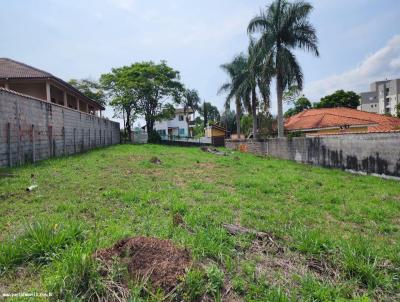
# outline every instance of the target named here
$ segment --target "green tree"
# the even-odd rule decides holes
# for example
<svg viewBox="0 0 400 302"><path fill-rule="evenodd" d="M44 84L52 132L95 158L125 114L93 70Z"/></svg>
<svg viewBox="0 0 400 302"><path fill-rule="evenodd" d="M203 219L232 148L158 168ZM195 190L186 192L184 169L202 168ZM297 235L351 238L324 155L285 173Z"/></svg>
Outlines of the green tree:
<svg viewBox="0 0 400 302"><path fill-rule="evenodd" d="M191 89L186 89L180 94L178 102L183 106L183 108L185 117L188 127L187 132L189 135L189 127L190 129L189 122L189 115L191 112L195 112L199 109L200 99L197 90Z"/></svg>
<svg viewBox="0 0 400 302"><path fill-rule="evenodd" d="M101 81L109 91L112 91L116 100L112 104L120 106L125 109L129 108L135 108L137 113L145 117L149 138L154 136L152 135L155 121L170 118L175 112L171 102L179 99L178 95L183 92L183 86L180 80L179 72L168 66L164 60L160 63L156 64L153 62L141 62L119 68L112 69L111 73L102 75ZM128 105L134 104L134 107L129 107Z"/></svg>
<svg viewBox="0 0 400 302"><path fill-rule="evenodd" d="M131 136L131 131L133 123L139 111L139 95L136 89L132 87L128 83L130 79L127 73L128 67L123 67L121 68L115 68L109 73L101 75L100 82L105 91L111 105L114 109L115 116L123 118L125 134L130 138Z"/></svg>
<svg viewBox="0 0 400 302"><path fill-rule="evenodd" d="M227 97L225 103L226 110L230 110L230 103L233 98L235 98L236 114L236 132L240 138L241 127L240 122L242 111L242 96L239 92L240 81L240 77L246 68L247 64L247 58L242 54L235 56L232 62L221 65L221 69L225 71L229 77L229 82L224 83L220 88L218 93L227 92Z"/></svg>
<svg viewBox="0 0 400 302"><path fill-rule="evenodd" d="M304 110L312 108L312 105L310 101L305 97L303 96L294 101L294 107L287 110L284 116L287 118L303 111Z"/></svg>
<svg viewBox="0 0 400 302"><path fill-rule="evenodd" d="M241 119L241 125L243 133L247 136L248 135L252 132L253 124L253 117L250 115L246 115L248 114L244 115L243 115Z"/></svg>
<svg viewBox="0 0 400 302"><path fill-rule="evenodd" d="M324 97L321 99L319 103L315 103L314 106L316 108L327 108L342 107L346 107L356 109L360 104L360 96L354 92L350 91L338 90L332 94Z"/></svg>
<svg viewBox="0 0 400 302"><path fill-rule="evenodd" d="M400 118L400 104L399 102L396 106L396 117L399 118Z"/></svg>
<svg viewBox="0 0 400 302"><path fill-rule="evenodd" d="M199 113L203 120L203 125L205 129L210 123L215 123L219 122L220 118L220 114L218 108L210 103L205 101L201 107L199 107Z"/></svg>
<svg viewBox="0 0 400 302"><path fill-rule="evenodd" d="M273 72L271 62L269 61L263 61L262 58L257 51L254 40L250 38L250 44L248 48L248 53L246 67L240 76L239 92L243 97L245 106L247 107L247 111L252 114L252 130L254 138L258 138L258 111L263 104L265 109L269 109L270 84ZM263 101L264 102L260 102L260 95Z"/></svg>
<svg viewBox="0 0 400 302"><path fill-rule="evenodd" d="M237 124L236 126L237 120L237 116L234 110L226 110L221 114L220 125L220 126L226 128L230 133L234 133L237 129Z"/></svg>
<svg viewBox="0 0 400 302"><path fill-rule="evenodd" d="M72 79L68 81L68 83L77 89L86 96L101 105L104 106L106 105L106 96L100 83L94 80L88 79L82 79L80 80L76 79Z"/></svg>
<svg viewBox="0 0 400 302"><path fill-rule="evenodd" d="M285 0L276 0L268 7L266 11L261 13L250 21L248 28L249 34L260 33L260 36L255 45L256 53L263 56L264 60L272 63L273 68L276 79L276 86L278 109L278 137L284 137L283 112L283 93L289 87L296 85L301 91L303 83L303 75L299 64L293 52L297 48L309 51L318 56L317 39L316 32L314 28L308 20L312 7L308 2L299 2L291 3Z"/></svg>

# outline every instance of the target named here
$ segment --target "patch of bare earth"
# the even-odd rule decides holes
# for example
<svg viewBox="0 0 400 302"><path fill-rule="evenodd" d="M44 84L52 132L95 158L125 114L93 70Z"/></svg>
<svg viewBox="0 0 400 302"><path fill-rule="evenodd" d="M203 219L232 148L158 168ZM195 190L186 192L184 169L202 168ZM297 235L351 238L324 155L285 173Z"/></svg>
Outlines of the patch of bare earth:
<svg viewBox="0 0 400 302"><path fill-rule="evenodd" d="M175 289L186 272L191 263L190 253L185 249L176 247L171 241L153 238L143 237L135 237L121 240L116 243L113 247L105 249L99 250L95 253L95 257L104 263L111 263L117 260L121 265L126 265L130 277L134 280L141 281L148 280L154 288L162 288L166 293Z"/></svg>
<svg viewBox="0 0 400 302"><path fill-rule="evenodd" d="M340 271L332 265L329 261L309 257L297 251L292 251L272 234L261 232L254 230L245 228L239 225L233 225L225 224L224 226L231 235L244 234L254 234L256 237L249 249L245 253L244 258L248 260L253 260L256 264L256 278L265 277L269 284L283 289L286 293L290 295L290 289L298 287L298 280L307 276L311 276L320 281L328 282L334 285L339 283L340 279Z"/></svg>

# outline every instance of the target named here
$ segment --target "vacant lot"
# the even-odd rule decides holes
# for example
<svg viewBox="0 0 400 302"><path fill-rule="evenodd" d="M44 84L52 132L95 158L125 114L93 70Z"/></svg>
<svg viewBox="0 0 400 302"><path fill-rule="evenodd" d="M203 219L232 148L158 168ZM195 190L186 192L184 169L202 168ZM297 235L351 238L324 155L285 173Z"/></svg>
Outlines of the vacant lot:
<svg viewBox="0 0 400 302"><path fill-rule="evenodd" d="M185 148L150 145L140 146L123 145L95 151L77 156L46 161L35 165L0 171L0 293L33 292L51 292L54 298L91 300L106 299L140 301L182 300L191 301L290 301L375 300L400 301L400 186L398 182L348 174L341 171L307 166L285 161L228 151L227 157L204 152L197 148ZM147 278L127 281L124 265L117 263L104 270L93 255L96 250L110 248L119 240L129 237L152 237L171 240L180 250L175 253L189 253L192 260L185 276L180 277L179 285L168 291L155 288ZM265 234L246 233L230 234L223 224L242 226ZM25 189L32 184L39 186L30 193ZM166 240L163 245L173 249Z"/></svg>

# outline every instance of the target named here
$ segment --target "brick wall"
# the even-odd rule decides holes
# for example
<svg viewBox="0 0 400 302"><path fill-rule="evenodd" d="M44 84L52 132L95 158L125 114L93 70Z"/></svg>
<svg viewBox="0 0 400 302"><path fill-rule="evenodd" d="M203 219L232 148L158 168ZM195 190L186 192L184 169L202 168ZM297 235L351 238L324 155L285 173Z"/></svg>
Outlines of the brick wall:
<svg viewBox="0 0 400 302"><path fill-rule="evenodd" d="M332 167L376 174L400 177L400 132L392 133L355 134L307 138L303 137L295 138L269 139L262 141L238 141L226 140L226 147L260 155L269 155L280 158L327 167Z"/></svg>
<svg viewBox="0 0 400 302"><path fill-rule="evenodd" d="M42 160L50 157L67 155L82 152L91 149L120 143L119 123L114 122L91 115L33 98L4 90L0 90L0 167L11 166Z"/></svg>

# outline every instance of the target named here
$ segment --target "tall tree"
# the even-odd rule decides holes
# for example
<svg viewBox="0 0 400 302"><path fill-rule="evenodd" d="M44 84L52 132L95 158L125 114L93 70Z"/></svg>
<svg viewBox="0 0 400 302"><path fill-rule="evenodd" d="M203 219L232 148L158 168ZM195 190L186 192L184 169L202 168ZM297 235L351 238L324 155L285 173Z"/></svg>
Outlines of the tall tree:
<svg viewBox="0 0 400 302"><path fill-rule="evenodd" d="M212 105L210 102L204 102L202 106L199 107L199 113L202 118L203 118L204 128L206 128L209 124L210 122L215 123L217 123L220 119L220 115L219 111L217 107Z"/></svg>
<svg viewBox="0 0 400 302"><path fill-rule="evenodd" d="M139 96L139 108L144 116L145 117L147 129L149 133L153 132L155 122L170 117L173 113L171 101L180 99L176 96L183 91L183 86L180 80L179 72L168 66L164 60L158 64L151 62L146 62L136 63L131 66L128 74L132 81L132 86L137 89Z"/></svg>
<svg viewBox="0 0 400 302"><path fill-rule="evenodd" d="M327 108L342 107L346 107L356 109L360 104L360 96L356 93L352 91L349 91L339 90L328 96L323 97L319 103L315 103L314 106L316 108Z"/></svg>
<svg viewBox="0 0 400 302"><path fill-rule="evenodd" d="M116 116L122 116L124 123L124 129L129 137L131 137L132 127L134 121L136 116L139 111L138 100L139 102L139 95L137 90L129 84L130 79L127 73L128 67L123 67L121 68L115 68L109 73L101 75L100 82L102 86L106 91L106 95L110 101L110 104L114 109Z"/></svg>
<svg viewBox="0 0 400 302"><path fill-rule="evenodd" d="M270 84L273 73L273 69L270 60L262 60L262 57L257 53L253 39L250 39L250 44L248 50L248 54L246 66L241 75L239 80L240 84L238 90L239 94L243 96L244 103L252 117L252 130L254 138L258 138L258 111L260 107L269 108ZM263 101L264 102L260 102L260 95Z"/></svg>
<svg viewBox="0 0 400 302"><path fill-rule="evenodd" d="M240 136L241 128L240 121L242 113L242 95L240 95L239 90L241 76L246 68L247 64L247 58L242 54L235 56L232 62L221 65L221 69L225 71L229 77L229 82L224 83L220 88L218 93L227 92L227 97L225 103L225 109L228 110L230 109L230 103L233 97L235 98L236 112L236 132L239 138Z"/></svg>
<svg viewBox="0 0 400 302"><path fill-rule="evenodd" d="M103 106L107 105L106 104L106 97L105 92L104 92L100 83L94 80L88 79L72 79L68 81L68 83L77 89L86 96L97 102L99 104Z"/></svg>
<svg viewBox="0 0 400 302"><path fill-rule="evenodd" d="M251 20L248 26L248 30L249 34L260 33L260 36L255 45L256 52L264 57L264 60L272 62L276 79L276 86L278 109L278 137L284 137L283 112L283 107L282 103L284 90L293 85L297 85L301 90L303 83L303 75L299 64L293 52L297 48L312 52L314 55L318 56L317 38L315 29L308 20L312 7L308 2L297 2L291 3L286 0L275 0L271 5L267 7L266 11L262 12Z"/></svg>
<svg viewBox="0 0 400 302"><path fill-rule="evenodd" d="M235 111L231 110L223 110L225 111L221 114L220 125L221 127L225 127L230 133L234 133L237 129L237 127L236 122L237 124L236 116L237 118Z"/></svg>
<svg viewBox="0 0 400 302"><path fill-rule="evenodd" d="M188 127L187 132L189 136L189 128L190 130L189 121L189 114L197 111L199 107L200 101L200 99L197 90L191 89L185 89L181 95L180 94L179 99L178 101L183 107L185 117Z"/></svg>

